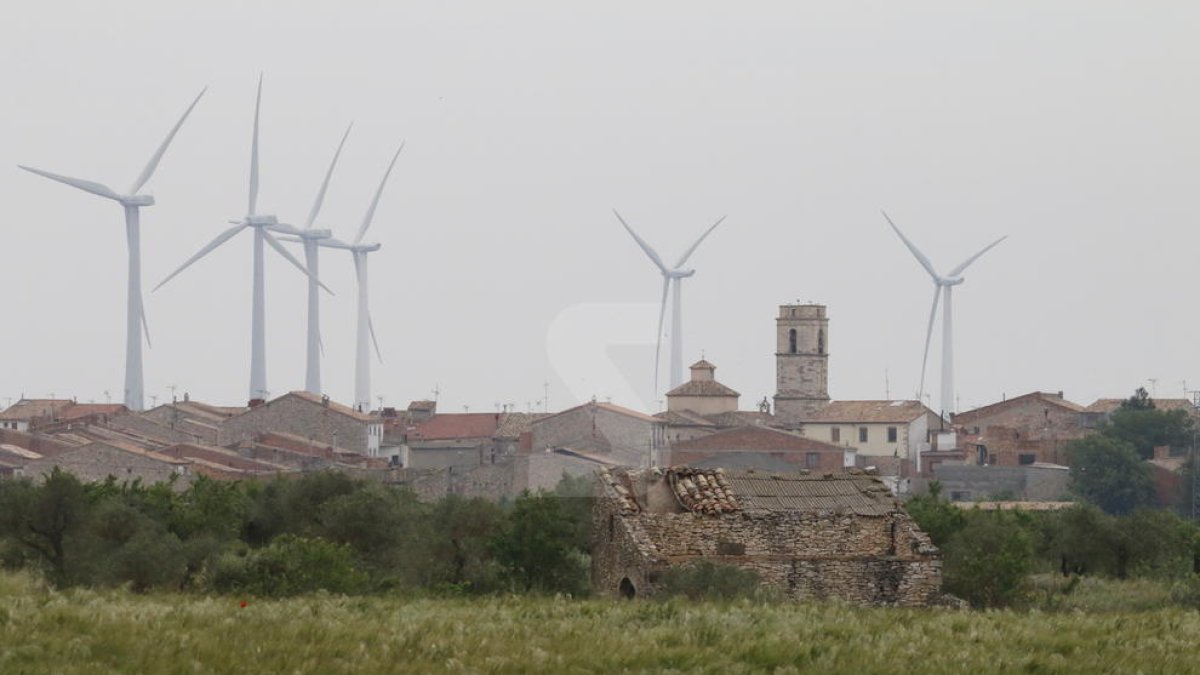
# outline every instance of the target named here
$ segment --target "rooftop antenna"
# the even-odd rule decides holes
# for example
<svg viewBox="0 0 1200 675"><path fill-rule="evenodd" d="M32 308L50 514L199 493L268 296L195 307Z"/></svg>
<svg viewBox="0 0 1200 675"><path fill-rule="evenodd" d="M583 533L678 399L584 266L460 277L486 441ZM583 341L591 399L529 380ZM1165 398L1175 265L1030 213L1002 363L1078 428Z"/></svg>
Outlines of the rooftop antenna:
<svg viewBox="0 0 1200 675"><path fill-rule="evenodd" d="M886 220L912 254L931 277L935 286L932 305L929 317L921 371L919 394L924 392L924 382L930 342L939 302L944 295L944 303L942 321L942 352L941 415L953 413L956 400L954 393L953 358L953 345L952 288L966 281L961 275L973 262L1008 237L1001 237L968 258L943 276L937 273L929 259L905 236L885 212L881 212Z"/></svg>
<svg viewBox="0 0 1200 675"><path fill-rule="evenodd" d="M172 397L172 403L177 403L177 398L176 394L178 386L174 384L167 386L167 389L171 391Z"/></svg>
<svg viewBox="0 0 1200 675"><path fill-rule="evenodd" d="M157 407L157 395L150 394L152 395L148 396L150 397L152 405L152 408Z"/></svg>
<svg viewBox="0 0 1200 675"><path fill-rule="evenodd" d="M885 399L891 401L890 392L890 382L889 373L887 368L885 368Z"/></svg>
<svg viewBox="0 0 1200 675"><path fill-rule="evenodd" d="M463 406L464 413L469 413L469 405L467 404L463 404L462 408Z"/></svg>
<svg viewBox="0 0 1200 675"><path fill-rule="evenodd" d="M548 413L549 407L549 389L550 383L544 380L543 385L544 392L543 403L544 412Z"/></svg>
<svg viewBox="0 0 1200 675"><path fill-rule="evenodd" d="M140 207L153 205L155 201L152 195L140 193L152 176L175 135L205 92L205 87L195 98L172 128L126 193L122 194L101 183L60 175L19 164L21 169L120 203L125 215L128 255L126 327L125 404L131 411L143 410L143 370L141 337L143 330L148 345L150 342L142 295L140 245Z"/></svg>
<svg viewBox="0 0 1200 675"><path fill-rule="evenodd" d="M434 400L435 404L438 402L438 398L440 394L439 386L436 384L432 391L434 396Z"/></svg>
<svg viewBox="0 0 1200 675"><path fill-rule="evenodd" d="M1157 398L1157 386L1158 378L1148 378L1147 380L1151 385L1151 395L1153 398Z"/></svg>
<svg viewBox="0 0 1200 675"><path fill-rule="evenodd" d="M111 395L109 391L107 390L106 389L103 393L106 399L106 403L107 403L111 404Z"/></svg>
<svg viewBox="0 0 1200 675"><path fill-rule="evenodd" d="M382 411L384 402L384 396L380 395L377 395L376 397L379 407L378 409Z"/></svg>
<svg viewBox="0 0 1200 675"><path fill-rule="evenodd" d="M669 376L670 388L674 389L683 383L682 348L682 280L695 274L695 270L683 267L696 249L725 218L721 217L702 234L684 253L672 267L668 267L656 251L648 245L614 209L614 214L635 241L661 273L663 282L656 342L654 386L654 395L657 396L659 387L658 380L664 321L668 299L668 295L672 295L672 322L670 330L671 346Z"/></svg>

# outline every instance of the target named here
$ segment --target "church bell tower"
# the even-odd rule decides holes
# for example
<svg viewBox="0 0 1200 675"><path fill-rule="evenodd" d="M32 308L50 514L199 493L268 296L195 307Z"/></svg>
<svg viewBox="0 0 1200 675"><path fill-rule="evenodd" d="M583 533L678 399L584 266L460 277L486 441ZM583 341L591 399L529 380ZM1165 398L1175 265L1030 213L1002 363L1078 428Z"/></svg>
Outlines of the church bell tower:
<svg viewBox="0 0 1200 675"><path fill-rule="evenodd" d="M798 422L818 412L829 402L828 389L828 320L825 306L814 304L780 305L777 320L777 384L774 399L776 416L783 422Z"/></svg>

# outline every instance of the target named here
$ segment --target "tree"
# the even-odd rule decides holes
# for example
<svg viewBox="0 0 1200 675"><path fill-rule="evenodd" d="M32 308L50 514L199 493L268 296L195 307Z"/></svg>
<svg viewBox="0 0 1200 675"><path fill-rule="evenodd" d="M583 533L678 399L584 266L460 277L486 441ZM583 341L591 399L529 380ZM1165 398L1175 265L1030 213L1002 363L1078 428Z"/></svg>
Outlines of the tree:
<svg viewBox="0 0 1200 675"><path fill-rule="evenodd" d="M432 557L431 581L474 591L488 591L495 587L500 571L491 544L496 532L502 529L506 516L500 506L481 498L468 499L452 494L444 497L435 504L431 516L431 530L429 534Z"/></svg>
<svg viewBox="0 0 1200 675"><path fill-rule="evenodd" d="M1168 446L1179 448L1190 447L1193 441L1194 422L1185 410L1166 411L1158 409L1143 388L1139 388L1131 398L1123 402L1121 407L1111 414L1108 421L1100 428L1100 433L1110 438L1130 443L1144 460L1152 458L1155 447Z"/></svg>
<svg viewBox="0 0 1200 675"><path fill-rule="evenodd" d="M905 509L923 531L930 536L932 543L940 547L944 545L953 535L966 526L966 515L963 510L942 497L941 483L935 480L930 483L927 493L915 496L905 504Z"/></svg>
<svg viewBox="0 0 1200 675"><path fill-rule="evenodd" d="M521 590L578 593L584 591L586 575L582 559L573 545L575 531L569 519L564 513L559 499L552 494L540 490L535 493L525 492L515 500L506 526L493 542L498 561L505 567L509 579Z"/></svg>
<svg viewBox="0 0 1200 675"><path fill-rule="evenodd" d="M30 480L0 481L0 533L33 554L46 568L48 581L56 585L69 584L68 543L70 536L81 529L88 513L88 499L84 487L76 477L55 467L42 484L37 486Z"/></svg>
<svg viewBox="0 0 1200 675"><path fill-rule="evenodd" d="M1070 485L1073 492L1108 513L1120 515L1129 513L1150 503L1153 493L1153 485L1150 470L1130 443L1101 435L1095 435L1068 443L1067 450L1071 462Z"/></svg>
<svg viewBox="0 0 1200 675"><path fill-rule="evenodd" d="M944 580L946 590L978 607L989 607L1010 604L1016 597L1023 579L1033 565L1033 550L1029 534L1008 513L978 511L973 513L968 526L953 535L944 547Z"/></svg>

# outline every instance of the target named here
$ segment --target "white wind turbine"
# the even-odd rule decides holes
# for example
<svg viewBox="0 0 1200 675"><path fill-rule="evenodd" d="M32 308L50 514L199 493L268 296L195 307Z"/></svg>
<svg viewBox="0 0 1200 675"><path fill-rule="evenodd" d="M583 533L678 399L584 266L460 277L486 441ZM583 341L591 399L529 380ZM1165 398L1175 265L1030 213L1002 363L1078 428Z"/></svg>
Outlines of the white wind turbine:
<svg viewBox="0 0 1200 675"><path fill-rule="evenodd" d="M249 399L266 398L265 312L264 263L264 242L273 248L288 261L311 278L316 278L272 235L271 230L295 234L299 231L295 228L278 222L275 216L256 213L258 186L258 137L262 82L260 77L257 91L251 153L248 208L247 215L240 220L230 221L234 226L224 231L201 249L155 287L156 291L185 269L245 229L254 230L252 309L252 339ZM317 281L319 285L327 291L327 287Z"/></svg>
<svg viewBox="0 0 1200 675"><path fill-rule="evenodd" d="M702 234L683 254L673 267L668 267L655 250L648 245L614 209L614 213L620 222L659 270L663 277L662 295L656 342L654 389L654 396L658 396L658 379L664 319L669 294L671 294L672 314L670 368L670 389L681 386L683 381L682 350L682 325L681 286L682 280L695 274L695 269L684 269L683 266L703 241L726 217L721 217Z"/></svg>
<svg viewBox="0 0 1200 675"><path fill-rule="evenodd" d="M313 225L322 207L329 183L347 138L353 125L351 123L347 128L335 152L302 230L295 230L295 239L301 241L304 247L306 265L309 272L308 292L306 347L306 369L305 390L315 394L322 394L320 364L320 357L323 350L320 336L319 301L319 242L332 236L330 231L313 229Z"/></svg>
<svg viewBox="0 0 1200 675"><path fill-rule="evenodd" d="M351 252L355 266L357 285L357 319L356 342L354 408L361 411L370 411L370 343L374 344L377 358L382 359L369 309L368 294L369 286L367 254L382 248L380 243L363 244L362 241L372 221L383 191L404 145L402 142L388 166L352 243L348 243L327 236L315 239L315 246L347 250ZM310 239L298 237L286 238L290 241L304 241L307 250Z"/></svg>
<svg viewBox="0 0 1200 675"><path fill-rule="evenodd" d="M923 397L925 374L931 337L940 298L944 295L943 315L941 404L940 414L946 415L955 411L954 394L952 320L952 288L964 282L962 272L982 255L1006 239L1007 235L998 239L968 258L944 276L938 274L927 257L905 236L884 211L884 217L905 245L931 277L935 285L935 289L928 324L924 349L918 398Z"/></svg>
<svg viewBox="0 0 1200 675"><path fill-rule="evenodd" d="M27 166L18 165L22 169L120 203L124 209L128 252L126 344L124 403L131 411L142 411L144 406L143 368L141 334L143 330L148 344L150 340L145 314L141 284L140 239L140 208L156 203L152 195L139 193L152 176L165 152L182 125L205 92L206 87L196 97L170 131L127 192L121 195L104 184L63 176Z"/></svg>

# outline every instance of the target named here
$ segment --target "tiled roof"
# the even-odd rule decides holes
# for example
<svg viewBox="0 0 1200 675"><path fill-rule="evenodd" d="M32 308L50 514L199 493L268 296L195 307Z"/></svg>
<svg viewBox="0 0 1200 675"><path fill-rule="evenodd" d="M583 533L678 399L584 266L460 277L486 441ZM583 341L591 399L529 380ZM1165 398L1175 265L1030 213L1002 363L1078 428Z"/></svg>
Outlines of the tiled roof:
<svg viewBox="0 0 1200 675"><path fill-rule="evenodd" d="M1084 410L1083 406L1062 398L1058 393L1040 392L1033 392L952 415L954 422L960 424L965 424L976 418L985 416L996 412L1025 404L1031 402L1042 404L1051 405L1074 412L1079 412Z"/></svg>
<svg viewBox="0 0 1200 675"><path fill-rule="evenodd" d="M732 427L769 424L773 419L772 414L755 411L745 411L739 410L709 415L705 415L705 419L719 427Z"/></svg>
<svg viewBox="0 0 1200 675"><path fill-rule="evenodd" d="M795 474L770 474L750 472L728 472L725 477L744 510L754 510L819 512L824 511L851 513L864 516L880 516L901 510L898 503L884 484L874 477L842 474L827 474L823 476Z"/></svg>
<svg viewBox="0 0 1200 675"><path fill-rule="evenodd" d="M601 402L592 401L540 418L534 421L535 424L547 419L585 408L590 406L596 408L648 422L658 423L661 424L662 420L647 414L614 404Z"/></svg>
<svg viewBox="0 0 1200 675"><path fill-rule="evenodd" d="M408 411L431 411L436 409L436 402L429 400L418 400L410 402L407 408Z"/></svg>
<svg viewBox="0 0 1200 675"><path fill-rule="evenodd" d="M128 408L122 404L74 404L59 412L58 417L59 420L69 420L76 419L90 415L116 415L129 412Z"/></svg>
<svg viewBox="0 0 1200 675"><path fill-rule="evenodd" d="M736 494L727 480L723 469L700 469L679 467L668 470L667 475L668 484L680 505L687 511L712 515L738 511L740 508Z"/></svg>
<svg viewBox="0 0 1200 675"><path fill-rule="evenodd" d="M56 411L60 411L74 404L71 399L22 399L0 413L0 420L10 420L25 421L40 417L47 417Z"/></svg>
<svg viewBox="0 0 1200 675"><path fill-rule="evenodd" d="M741 396L738 392L714 380L690 380L667 392L666 396L695 396L736 397Z"/></svg>
<svg viewBox="0 0 1200 675"><path fill-rule="evenodd" d="M742 426L721 431L689 440L671 443L672 450L686 451L747 451L844 452L840 447L785 431L759 426Z"/></svg>
<svg viewBox="0 0 1200 675"><path fill-rule="evenodd" d="M716 425L704 417L687 410L677 411L671 411L667 410L656 414L655 417L673 426L692 426L711 427Z"/></svg>
<svg viewBox="0 0 1200 675"><path fill-rule="evenodd" d="M417 424L413 430L407 433L411 440L442 440L472 438L491 438L499 428L500 413L447 413L445 414L436 414L428 420Z"/></svg>
<svg viewBox="0 0 1200 675"><path fill-rule="evenodd" d="M1189 413L1193 414L1197 411L1191 400L1185 399L1152 399L1156 409L1165 411L1184 410ZM1111 413L1117 410L1128 399L1099 399L1084 409L1086 412Z"/></svg>
<svg viewBox="0 0 1200 675"><path fill-rule="evenodd" d="M864 400L860 401L832 401L814 415L804 418L802 422L845 423L909 423L925 414L937 415L936 413L916 400L901 400L897 401L879 400Z"/></svg>
<svg viewBox="0 0 1200 675"><path fill-rule="evenodd" d="M351 407L322 397L318 395L305 391L293 391L279 398L282 398L289 396L299 398L306 401L320 405L327 408L332 411L351 417L359 421L369 422L379 420L366 413L360 412L355 410ZM270 405L273 401L263 404Z"/></svg>
<svg viewBox="0 0 1200 675"><path fill-rule="evenodd" d="M36 459L40 459L43 455L11 444L0 444L0 455L8 455L19 458L29 460Z"/></svg>

